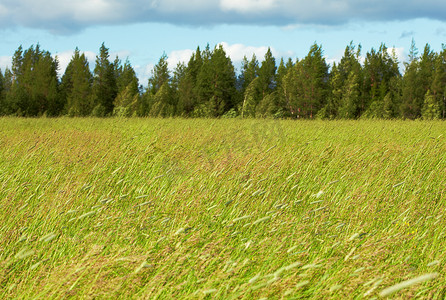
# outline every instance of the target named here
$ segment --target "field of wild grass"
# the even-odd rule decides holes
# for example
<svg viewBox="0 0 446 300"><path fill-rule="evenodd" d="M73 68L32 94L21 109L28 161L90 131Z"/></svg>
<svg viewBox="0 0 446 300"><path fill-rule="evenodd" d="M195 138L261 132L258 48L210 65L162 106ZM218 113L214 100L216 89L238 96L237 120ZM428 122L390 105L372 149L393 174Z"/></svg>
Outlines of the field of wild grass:
<svg viewBox="0 0 446 300"><path fill-rule="evenodd" d="M31 119L0 118L0 298L41 299L53 298L240 299L328 299L410 298L444 299L446 292L446 122L366 121L185 120L179 119Z"/></svg>

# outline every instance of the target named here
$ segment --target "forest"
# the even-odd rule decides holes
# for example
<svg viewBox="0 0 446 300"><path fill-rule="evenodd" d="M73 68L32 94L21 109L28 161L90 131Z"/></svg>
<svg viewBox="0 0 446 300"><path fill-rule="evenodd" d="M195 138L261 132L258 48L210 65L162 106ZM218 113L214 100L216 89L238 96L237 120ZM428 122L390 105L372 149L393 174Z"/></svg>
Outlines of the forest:
<svg viewBox="0 0 446 300"><path fill-rule="evenodd" d="M58 77L59 60L38 45L25 49L21 46L14 52L11 68L0 72L0 115L29 117L44 116L88 116L105 117L109 116L132 117L199 117L212 118L225 117L311 119L351 119L368 118L391 119L444 119L446 115L446 46L438 53L432 50L428 43L420 54L413 40L407 61L401 71L396 54L383 44L377 50L373 48L363 56L361 45L355 46L352 41L346 48L341 61L330 66L325 60L322 47L316 43L311 46L307 55L301 59L282 59L278 63L269 48L261 61L254 55L250 58L245 57L238 72L222 46L218 45L211 49L209 45L203 50L198 47L187 63L180 63L171 71L168 66L167 57L164 53L154 67L145 88L139 83L136 73L128 59L123 62L117 57L111 60L109 49L102 43L92 69L85 56L77 47L63 75Z"/></svg>

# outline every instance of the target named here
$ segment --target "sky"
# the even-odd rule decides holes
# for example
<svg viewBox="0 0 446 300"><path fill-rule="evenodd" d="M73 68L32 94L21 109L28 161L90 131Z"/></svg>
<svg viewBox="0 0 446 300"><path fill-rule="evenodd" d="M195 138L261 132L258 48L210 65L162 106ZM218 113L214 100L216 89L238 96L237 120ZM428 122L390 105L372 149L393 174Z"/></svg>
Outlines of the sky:
<svg viewBox="0 0 446 300"><path fill-rule="evenodd" d="M355 45L362 44L363 54L373 48L378 49L381 43L385 43L387 47L395 50L401 63L406 61L412 38L421 54L427 42L434 51L441 51L442 44L446 42L446 1L442 0L366 0L175 0L0 0L0 69L4 71L6 67L10 67L12 54L21 45L26 49L33 45L40 44L41 49L47 50L57 57L60 63L59 74L63 73L73 54L73 50L77 47L86 54L93 69L95 57L102 42L109 49L113 60L117 54L122 61L128 59L137 72L141 84L146 85L152 69L162 55L166 53L171 69L180 61L188 62L191 54L199 45L202 50L208 44L212 47L221 43L233 62L236 70L240 70L242 57L246 55L249 59L254 54L261 61L269 46L278 61L282 58L304 58L315 42L323 47L325 59L331 64L340 60L347 45L352 41Z"/></svg>

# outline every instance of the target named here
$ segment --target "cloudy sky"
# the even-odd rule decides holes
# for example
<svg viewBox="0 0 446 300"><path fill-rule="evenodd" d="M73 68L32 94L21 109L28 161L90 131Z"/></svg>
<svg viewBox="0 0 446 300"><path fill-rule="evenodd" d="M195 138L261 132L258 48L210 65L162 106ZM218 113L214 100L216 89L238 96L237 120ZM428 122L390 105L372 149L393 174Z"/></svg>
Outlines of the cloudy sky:
<svg viewBox="0 0 446 300"><path fill-rule="evenodd" d="M442 43L446 43L446 1L442 0L385 0L197 0L20 0L0 0L0 67L3 71L10 63L12 55L20 44L25 48L38 43L46 50L59 57L62 73L76 46L86 53L93 65L95 56L103 41L113 54L125 60L127 56L145 85L153 66L164 52L168 55L170 64L174 66L178 61L187 60L196 46L205 47L208 42L212 46L221 43L233 60L236 68L240 69L240 62L244 55L250 57L254 53L261 59L269 46L277 58L283 57L303 58L314 41L322 45L327 61L331 63L340 59L345 48L351 41L362 46L364 52L378 47L382 41L389 47L394 47L401 60L405 60L413 37L421 52L427 42L436 51L441 51Z"/></svg>

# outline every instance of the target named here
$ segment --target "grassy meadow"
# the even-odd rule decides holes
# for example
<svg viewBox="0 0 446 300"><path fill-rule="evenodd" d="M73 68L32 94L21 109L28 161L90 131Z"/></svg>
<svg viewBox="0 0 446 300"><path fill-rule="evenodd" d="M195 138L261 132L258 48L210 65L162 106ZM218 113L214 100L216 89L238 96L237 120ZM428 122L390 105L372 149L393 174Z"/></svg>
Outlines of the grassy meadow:
<svg viewBox="0 0 446 300"><path fill-rule="evenodd" d="M425 299L445 299L446 288L446 123L439 121L320 121L137 119L34 119L0 118L0 298L35 299L61 298L156 299L366 299L377 298L406 299L410 297Z"/></svg>

